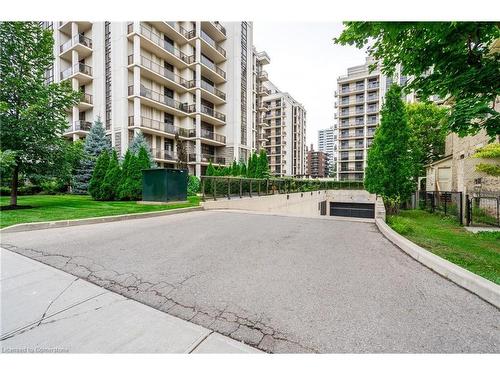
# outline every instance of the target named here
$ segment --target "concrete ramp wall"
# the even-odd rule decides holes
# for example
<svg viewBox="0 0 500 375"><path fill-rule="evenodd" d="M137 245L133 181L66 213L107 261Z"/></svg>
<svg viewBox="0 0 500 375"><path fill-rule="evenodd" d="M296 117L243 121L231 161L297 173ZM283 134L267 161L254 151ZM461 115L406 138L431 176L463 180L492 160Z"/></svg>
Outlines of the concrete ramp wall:
<svg viewBox="0 0 500 375"><path fill-rule="evenodd" d="M329 202L342 202L375 203L375 216L385 219L385 211L376 196L364 190L324 190L319 191L261 196L248 197L227 199L228 198L221 198L215 201L209 200L201 204L206 209L229 209L253 211L299 215L306 217L320 217L319 203L326 201L326 215L329 215Z"/></svg>

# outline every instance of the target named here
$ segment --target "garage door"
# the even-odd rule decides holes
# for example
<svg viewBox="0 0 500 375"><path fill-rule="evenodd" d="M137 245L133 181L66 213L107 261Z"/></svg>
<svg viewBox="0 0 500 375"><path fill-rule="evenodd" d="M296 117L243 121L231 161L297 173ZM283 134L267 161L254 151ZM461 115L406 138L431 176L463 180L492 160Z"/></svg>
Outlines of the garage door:
<svg viewBox="0 0 500 375"><path fill-rule="evenodd" d="M374 218L374 204L370 203L363 203L341 202L330 202L330 216L356 217L357 218Z"/></svg>

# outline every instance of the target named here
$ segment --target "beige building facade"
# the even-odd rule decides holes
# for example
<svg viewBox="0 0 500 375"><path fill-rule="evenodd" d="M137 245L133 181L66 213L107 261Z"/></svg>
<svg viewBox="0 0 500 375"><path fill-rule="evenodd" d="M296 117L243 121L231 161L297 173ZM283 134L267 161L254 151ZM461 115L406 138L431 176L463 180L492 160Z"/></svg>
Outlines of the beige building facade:
<svg viewBox="0 0 500 375"><path fill-rule="evenodd" d="M68 128L64 136L73 140L84 138L97 118L101 118L113 147L121 156L125 153L135 134L142 132L159 167L174 167L178 160L177 147L178 139L186 150L188 167L191 174L203 175L209 163L216 165L228 165L234 160L246 161L250 154L264 145L259 112L262 106L261 96L268 93L261 88L268 75L261 67L271 61L265 52L257 52L253 45L253 26L250 22L187 21L179 22L163 21L106 22L60 21L42 23L45 27L53 29L55 65L47 73L47 81L69 81L74 89L82 91L82 101L68 112Z"/></svg>

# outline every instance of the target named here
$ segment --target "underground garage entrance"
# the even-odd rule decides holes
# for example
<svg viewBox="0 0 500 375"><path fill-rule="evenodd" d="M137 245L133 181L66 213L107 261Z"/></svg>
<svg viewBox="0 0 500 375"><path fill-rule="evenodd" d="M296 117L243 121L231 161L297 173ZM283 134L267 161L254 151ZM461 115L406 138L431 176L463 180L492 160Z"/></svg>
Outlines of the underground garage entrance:
<svg viewBox="0 0 500 375"><path fill-rule="evenodd" d="M330 202L330 216L354 217L355 218L375 218L375 207L374 203L365 203L343 202Z"/></svg>

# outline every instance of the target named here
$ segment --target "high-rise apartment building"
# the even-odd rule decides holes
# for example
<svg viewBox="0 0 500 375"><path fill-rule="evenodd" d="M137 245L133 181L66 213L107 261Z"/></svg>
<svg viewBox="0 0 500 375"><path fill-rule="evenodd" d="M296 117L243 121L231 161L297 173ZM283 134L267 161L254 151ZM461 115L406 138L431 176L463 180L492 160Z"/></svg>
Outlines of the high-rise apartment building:
<svg viewBox="0 0 500 375"><path fill-rule="evenodd" d="M395 74L391 78L383 74L378 66L371 72L369 67L374 64L374 59L367 57L365 64L349 68L346 75L338 77L335 95L338 100L334 103L338 110L334 117L338 120L338 129L337 178L341 180L363 180L367 157L367 152L373 141L375 130L380 120L380 110L386 92L393 83L397 83L403 87L409 78L401 74L401 68L397 67ZM415 102L416 98L414 93L410 93L401 98L407 102Z"/></svg>
<svg viewBox="0 0 500 375"><path fill-rule="evenodd" d="M258 112L260 85L268 76L261 68L270 61L265 52L256 53L253 44L252 22L187 21L179 22L162 21L148 22L102 22L69 21L65 22L44 22L44 26L54 29L54 66L46 77L55 81L69 80L74 89L83 93L81 102L68 113L68 131L63 135L72 139L85 138L93 121L100 116L113 147L123 156L135 134L142 131L150 147L154 158L160 167L174 167L178 160L177 147L184 149L190 173L202 175L210 162L216 165L228 165L234 160L246 160L252 151L260 148Z"/></svg>
<svg viewBox="0 0 500 375"><path fill-rule="evenodd" d="M326 152L320 151L315 151L312 143L311 146L307 153L307 176L314 178L324 178L329 176L329 156Z"/></svg>
<svg viewBox="0 0 500 375"><path fill-rule="evenodd" d="M275 176L306 176L306 111L303 105L298 102L288 93L281 92L272 82L268 81L263 84L263 89L266 90L262 99L262 115L261 122L263 131L264 147L269 157L270 173Z"/></svg>
<svg viewBox="0 0 500 375"><path fill-rule="evenodd" d="M328 175L332 175L336 169L337 155L337 128L333 126L325 129L320 129L318 132L318 150L327 154L329 161L329 171Z"/></svg>

